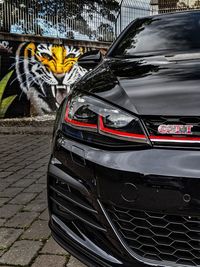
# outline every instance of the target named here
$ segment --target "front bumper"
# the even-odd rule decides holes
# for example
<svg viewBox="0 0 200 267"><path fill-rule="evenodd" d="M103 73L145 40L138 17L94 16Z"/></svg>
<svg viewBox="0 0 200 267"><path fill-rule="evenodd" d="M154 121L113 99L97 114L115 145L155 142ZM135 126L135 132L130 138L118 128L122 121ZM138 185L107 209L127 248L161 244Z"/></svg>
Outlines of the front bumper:
<svg viewBox="0 0 200 267"><path fill-rule="evenodd" d="M199 151L175 149L161 149L155 148L133 151L114 151L102 150L71 141L61 136L56 140L55 149L49 165L48 178L48 191L50 218L50 226L54 237L58 243L89 266L127 266L141 267L154 266L200 266L200 178L200 155Z"/></svg>

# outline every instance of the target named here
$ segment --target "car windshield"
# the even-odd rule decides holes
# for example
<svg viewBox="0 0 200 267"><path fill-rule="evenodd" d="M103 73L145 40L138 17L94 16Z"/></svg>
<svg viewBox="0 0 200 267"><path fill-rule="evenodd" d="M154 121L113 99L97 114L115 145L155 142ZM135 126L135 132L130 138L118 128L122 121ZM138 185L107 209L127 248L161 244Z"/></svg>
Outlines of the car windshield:
<svg viewBox="0 0 200 267"><path fill-rule="evenodd" d="M177 52L185 51L188 52L192 50L200 49L200 12L186 12L184 13L180 13L163 16L157 16L140 19L136 20L125 32L120 40L115 47L111 52L109 56L116 57L132 57L137 56L143 54L157 54L166 51L170 53L170 51Z"/></svg>

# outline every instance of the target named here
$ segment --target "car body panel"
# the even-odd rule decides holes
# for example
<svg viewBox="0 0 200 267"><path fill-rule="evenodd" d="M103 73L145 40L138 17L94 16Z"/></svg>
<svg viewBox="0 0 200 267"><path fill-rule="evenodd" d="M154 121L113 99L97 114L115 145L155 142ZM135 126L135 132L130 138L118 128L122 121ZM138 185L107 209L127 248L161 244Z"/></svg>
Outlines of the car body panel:
<svg viewBox="0 0 200 267"><path fill-rule="evenodd" d="M59 109L54 129L52 153L48 169L48 199L50 219L49 224L54 238L63 247L89 266L96 267L147 267L151 266L164 267L181 267L200 266L200 163L199 143L200 139L200 38L192 32L191 39L199 41L194 45L199 45L198 49L185 49L185 43L180 43L177 50L146 52L142 55L137 53L126 58L112 56L113 52L123 41L123 37L132 25L132 23L112 46L105 59L93 71L89 72L78 82L74 85L72 94L64 100ZM193 26L200 28L200 11L160 16L155 16L138 20L133 23L146 23L147 27L153 22L157 23L158 35L165 39L162 45L167 46L171 37L175 33L168 31L168 35L164 34L169 25L180 25L184 21L184 26L180 31L179 39ZM124 114L119 118L131 118L126 129L121 130L119 126L109 128L109 124L104 128L111 129L109 137L100 131L100 123L105 124L106 114L108 114L108 122L110 114ZM72 125L65 118L69 118L69 105L80 104L80 114L70 119L80 123ZM133 135L137 133L135 124L130 124L138 120L140 133L143 137L143 144L140 139L124 141L122 133ZM178 134L174 137L174 132L163 135L157 130L163 125L170 129L178 126ZM187 19L197 18L197 24L187 26ZM154 34L148 36L149 30L143 36L150 40ZM89 129L90 115L94 127ZM142 45L148 49L150 41ZM85 94L93 104L84 99ZM101 101L101 112L97 109ZM137 46L137 40L132 47ZM91 104L94 109L89 110ZM141 33L143 28L136 32ZM160 138L161 142L154 141ZM92 102L91 99L100 100ZM168 140L163 142L163 137ZM173 44L177 41L175 37Z"/></svg>
<svg viewBox="0 0 200 267"><path fill-rule="evenodd" d="M107 100L136 114L143 115L193 116L199 116L200 90L200 59L190 59L178 61L173 61L173 57L159 56L135 59L119 60L107 59L104 64L100 65L95 71L96 72L95 77L93 72L82 80L83 86L80 87L88 92L104 98ZM104 77L104 81L108 81L106 83L102 83L102 77ZM91 82L92 86L88 87ZM84 88L84 82L86 86Z"/></svg>
<svg viewBox="0 0 200 267"><path fill-rule="evenodd" d="M199 151L188 150L184 152L179 149L170 150L160 149L149 149L138 151L112 151L114 152L98 149L63 138L61 147L59 138L57 141L59 146L55 151L50 163L48 176L51 180L52 175L58 177L58 173L50 166L54 166L64 172L68 183L73 187L75 182L81 184L79 189L86 197L89 191L89 198L94 208L101 214L102 212L99 202L105 207L112 205L129 209L141 210L174 214L185 214L188 216L197 216L200 211L200 199L199 195L200 185L199 175L200 171L200 165L198 164L200 159ZM99 264L103 259L93 246L87 245L92 256L81 255L81 250L75 255L81 258L85 263L92 262L93 257L98 259L95 266L130 266L134 261L127 252L127 247L123 248L123 243L114 242L115 247L107 236L103 248L98 242L99 249L106 249L120 264L115 264L108 261ZM57 231L58 226L51 217L50 226L53 231L55 237L61 245L70 250L72 245L65 240L71 239L72 244L78 249L77 238L75 234L70 236L60 237L61 232ZM84 151L86 164L82 166L73 160L74 145ZM99 220L106 228L108 232L111 231L113 238L117 238L112 227L110 228L109 222L100 216ZM141 260L141 262L136 261L134 266L143 267L150 266ZM101 238L103 232L95 230L95 234ZM183 196L190 195L190 200L188 203ZM82 223L79 229L82 227L87 230L87 224ZM50 217L55 215L50 210ZM75 152L77 157L81 157L79 153ZM71 181L74 180L73 186ZM116 255L116 248L118 251Z"/></svg>

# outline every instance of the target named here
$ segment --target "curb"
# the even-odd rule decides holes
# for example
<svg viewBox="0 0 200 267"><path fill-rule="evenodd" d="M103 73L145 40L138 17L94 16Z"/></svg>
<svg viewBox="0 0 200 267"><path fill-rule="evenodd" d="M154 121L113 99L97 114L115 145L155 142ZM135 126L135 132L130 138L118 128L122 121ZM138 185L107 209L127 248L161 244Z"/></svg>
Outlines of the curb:
<svg viewBox="0 0 200 267"><path fill-rule="evenodd" d="M30 126L20 127L15 126L9 127L4 127L0 126L0 134L17 134L21 134L38 135L51 135L53 131L53 127L48 126L44 127L34 127Z"/></svg>
<svg viewBox="0 0 200 267"><path fill-rule="evenodd" d="M55 119L55 116L43 116L41 117L36 117L16 119L6 119L0 120L0 134L21 134L40 135L51 135L53 131L53 127Z"/></svg>

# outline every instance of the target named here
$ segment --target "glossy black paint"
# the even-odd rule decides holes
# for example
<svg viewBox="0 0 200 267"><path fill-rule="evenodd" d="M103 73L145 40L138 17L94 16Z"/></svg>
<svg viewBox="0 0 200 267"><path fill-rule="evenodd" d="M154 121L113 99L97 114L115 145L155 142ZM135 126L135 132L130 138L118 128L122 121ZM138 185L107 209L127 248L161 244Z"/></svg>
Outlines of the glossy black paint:
<svg viewBox="0 0 200 267"><path fill-rule="evenodd" d="M186 115L188 116L199 115L199 111L200 93L199 88L200 74L200 58L199 31L192 35L190 25L187 29L185 24L195 16L196 24L200 19L200 12L191 12L161 16L155 18L160 22L156 24L155 28L159 26L161 29L155 31L162 36L157 38L166 44L172 42L172 33L183 37L191 33L192 39L195 46L191 48L191 44L185 45L183 38L178 38L179 43L175 43L174 47L170 49L157 50L146 52L148 46L155 43L155 36L152 34L147 35L148 40L144 39L144 52L139 54L136 48L136 53L123 58L123 56L117 57L118 43L122 42L126 31L116 42L108 53L106 58L99 67L82 79L80 86L81 89L96 95L127 109L132 112L141 115ZM140 34L138 42L140 45Z"/></svg>
<svg viewBox="0 0 200 267"><path fill-rule="evenodd" d="M133 59L126 59L122 60L118 59L106 59L95 71L90 73L82 81L82 89L105 99L136 114L143 115L150 115L195 116L199 116L200 90L199 92L200 75L200 53L199 55L199 59L193 59L194 55L191 54L191 59L178 61L173 60L173 57L168 58L165 56L152 56L147 58Z"/></svg>
<svg viewBox="0 0 200 267"><path fill-rule="evenodd" d="M95 248L89 244L82 251L77 243L65 232L61 231L53 219L50 220L50 226L58 242L68 250L73 252L73 254L91 266L134 266L142 267L150 265L134 260L119 241L111 226L103 214L98 202L103 203L103 206L114 205L128 209L131 208L142 210L175 214L184 214L188 216L198 216L200 211L200 182L199 178L200 168L199 164L200 158L199 151L183 151L179 149L168 150L164 149L152 149L137 151L107 151L91 147L62 138L62 145L55 149L53 157L51 160L50 167L53 165L60 169L73 180L80 183L80 190L89 200L95 209L99 212L98 218L99 224L106 228L107 233L103 233L85 225L84 223L79 223L79 229L83 228L88 237L94 242L98 237L100 241L95 244L121 263L117 264L110 262L104 258L104 262L100 263L103 259L99 254L98 247ZM73 160L74 148L75 145L84 151L86 164L82 166ZM58 177L56 173L49 168L48 180L52 180L52 175ZM187 202L183 199L186 194L191 196L191 201ZM136 187L137 191L131 191L131 201L129 191L132 190L132 184ZM89 192L88 196L83 190L82 186ZM50 203L50 215L53 212ZM85 249L90 255L85 254ZM75 157L81 157L77 153ZM68 180L68 183L73 183ZM86 250L93 250L89 252Z"/></svg>
<svg viewBox="0 0 200 267"><path fill-rule="evenodd" d="M92 50L94 51L90 51L81 56L78 60L79 65L82 67L88 69L86 70L90 70L94 68L102 61L103 57L103 54L102 56L101 51L97 50Z"/></svg>
<svg viewBox="0 0 200 267"><path fill-rule="evenodd" d="M138 211L155 214L164 214L178 218L199 218L200 210L200 154L199 149L168 147L160 148L153 146L124 149L102 148L73 140L64 133L63 122L66 106L65 100L58 111L54 132L53 149L48 171L48 192L50 219L50 226L53 236L58 243L89 266L106 267L124 266L128 267L169 266L191 266L188 262L184 265L183 261L178 265L174 262L158 261L142 257L127 245L127 243L109 215L109 210L116 206L120 209ZM200 74L200 54L198 50L192 51L183 51L158 51L125 59L113 57L115 50L123 39L129 27L115 43L101 64L76 84L73 90L81 90L100 98L142 118L144 115L191 116L200 116L200 90L199 86ZM196 11L148 18L148 21L159 20L160 26L165 28L168 21L178 24L195 16L200 18L200 12ZM200 227L195 225L195 237L199 243ZM200 258L197 254L195 256L195 266L200 266L197 262Z"/></svg>

